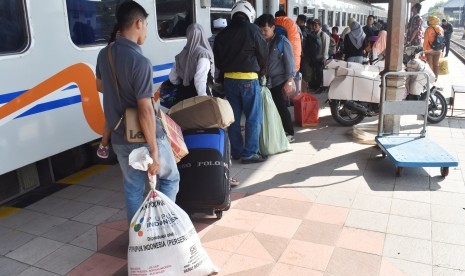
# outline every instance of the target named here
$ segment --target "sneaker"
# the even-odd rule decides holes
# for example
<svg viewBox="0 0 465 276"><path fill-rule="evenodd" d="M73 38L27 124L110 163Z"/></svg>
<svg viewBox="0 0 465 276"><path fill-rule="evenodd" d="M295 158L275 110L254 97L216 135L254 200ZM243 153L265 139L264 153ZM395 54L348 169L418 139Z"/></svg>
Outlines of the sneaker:
<svg viewBox="0 0 465 276"><path fill-rule="evenodd" d="M267 160L267 158L268 157L264 156L258 154L256 154L251 157L246 159L243 158L241 162L244 164L258 163L263 162Z"/></svg>
<svg viewBox="0 0 465 276"><path fill-rule="evenodd" d="M290 135L288 135L286 136L289 142L289 143L293 143L295 140L294 136Z"/></svg>
<svg viewBox="0 0 465 276"><path fill-rule="evenodd" d="M109 154L109 146L104 146L101 144L100 144L98 149L97 152L97 156L104 159L108 158Z"/></svg>

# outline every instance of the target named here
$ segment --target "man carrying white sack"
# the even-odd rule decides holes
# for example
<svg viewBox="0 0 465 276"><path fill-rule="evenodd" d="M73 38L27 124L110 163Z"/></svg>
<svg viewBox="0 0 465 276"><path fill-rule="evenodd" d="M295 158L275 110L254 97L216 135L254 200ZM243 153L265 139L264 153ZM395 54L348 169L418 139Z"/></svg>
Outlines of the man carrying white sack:
<svg viewBox="0 0 465 276"><path fill-rule="evenodd" d="M146 39L147 29L147 19L148 15L144 8L134 1L129 1L121 4L116 13L117 24L122 36L113 43L101 50L98 57L96 69L97 89L104 92L103 97L103 103L106 121L111 131L112 147L116 154L123 174L123 183L125 191L127 215L128 223L142 204L147 173L136 170L129 166L128 157L131 151L145 145L150 151L150 156L154 161L148 168L148 175L158 175L160 186L159 190L166 195L174 202L179 188L179 174L170 144L164 133L159 121L156 117L152 103L153 92L152 81L152 66L150 60L143 56L141 46ZM127 142L124 137L124 128L122 124L116 127L125 109L131 107L137 107L140 124L147 144L131 143ZM119 99L108 56L109 49L111 49L113 63L119 86L120 99Z"/></svg>

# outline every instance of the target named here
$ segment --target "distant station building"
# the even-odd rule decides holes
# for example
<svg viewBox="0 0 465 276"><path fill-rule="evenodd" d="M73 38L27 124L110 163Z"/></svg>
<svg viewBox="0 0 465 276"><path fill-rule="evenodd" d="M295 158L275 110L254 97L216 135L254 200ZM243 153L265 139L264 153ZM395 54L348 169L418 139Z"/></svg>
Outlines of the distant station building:
<svg viewBox="0 0 465 276"><path fill-rule="evenodd" d="M444 14L451 24L456 27L463 26L464 26L465 16L465 0L450 0L444 5L443 10Z"/></svg>

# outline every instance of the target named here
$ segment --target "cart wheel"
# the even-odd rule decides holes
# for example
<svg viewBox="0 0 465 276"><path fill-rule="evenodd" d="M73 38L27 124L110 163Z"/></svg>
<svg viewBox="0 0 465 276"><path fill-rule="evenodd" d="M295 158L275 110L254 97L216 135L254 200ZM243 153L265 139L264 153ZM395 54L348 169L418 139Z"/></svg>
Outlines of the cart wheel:
<svg viewBox="0 0 465 276"><path fill-rule="evenodd" d="M449 167L441 167L440 172L441 170L441 176L444 177L448 176L449 172Z"/></svg>
<svg viewBox="0 0 465 276"><path fill-rule="evenodd" d="M400 177L402 173L403 169L403 167L396 167L396 177Z"/></svg>
<svg viewBox="0 0 465 276"><path fill-rule="evenodd" d="M222 210L215 210L215 213L218 220L222 218L223 212Z"/></svg>

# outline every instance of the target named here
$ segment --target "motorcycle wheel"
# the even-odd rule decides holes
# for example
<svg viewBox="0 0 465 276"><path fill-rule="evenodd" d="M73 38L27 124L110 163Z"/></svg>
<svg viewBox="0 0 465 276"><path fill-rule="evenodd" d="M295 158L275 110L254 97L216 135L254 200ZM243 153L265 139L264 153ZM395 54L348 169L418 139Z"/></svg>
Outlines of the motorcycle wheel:
<svg viewBox="0 0 465 276"><path fill-rule="evenodd" d="M446 116L447 114L447 104L446 100L442 94L440 92L436 91L434 94L430 95L428 107L428 111L427 120L429 123L433 123L433 124L441 122Z"/></svg>
<svg viewBox="0 0 465 276"><path fill-rule="evenodd" d="M360 112L354 111L346 107L344 103L346 101L337 100L333 100L328 104L330 104L330 108L332 116L333 117L335 121L344 126L352 126L357 124L361 122L365 117L365 115Z"/></svg>

